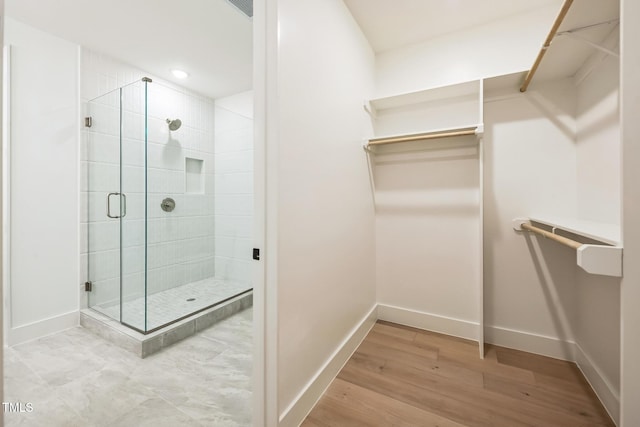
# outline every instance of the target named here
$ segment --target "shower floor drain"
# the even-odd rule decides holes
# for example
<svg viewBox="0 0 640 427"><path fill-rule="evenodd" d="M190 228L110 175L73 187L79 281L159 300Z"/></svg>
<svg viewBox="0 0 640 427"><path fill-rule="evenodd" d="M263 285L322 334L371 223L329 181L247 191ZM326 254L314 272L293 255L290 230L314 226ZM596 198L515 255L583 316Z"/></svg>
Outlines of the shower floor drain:
<svg viewBox="0 0 640 427"><path fill-rule="evenodd" d="M192 302L190 301L194 301L197 299L195 298L189 298L185 301Z"/></svg>

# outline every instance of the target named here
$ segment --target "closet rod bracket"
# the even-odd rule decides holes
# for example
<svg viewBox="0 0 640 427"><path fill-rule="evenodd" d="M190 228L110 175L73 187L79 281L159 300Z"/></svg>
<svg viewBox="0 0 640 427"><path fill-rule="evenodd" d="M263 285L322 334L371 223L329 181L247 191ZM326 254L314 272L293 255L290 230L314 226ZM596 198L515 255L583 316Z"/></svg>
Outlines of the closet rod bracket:
<svg viewBox="0 0 640 427"><path fill-rule="evenodd" d="M373 151L368 144L368 140L365 140L365 141L362 146L363 150L368 153L373 153Z"/></svg>
<svg viewBox="0 0 640 427"><path fill-rule="evenodd" d="M525 231L522 227L523 224L530 224L530 220L527 218L514 218L512 222L514 230L521 232Z"/></svg>
<svg viewBox="0 0 640 427"><path fill-rule="evenodd" d="M377 111L370 101L365 100L363 103L363 108L366 113L373 119L376 120L377 118Z"/></svg>
<svg viewBox="0 0 640 427"><path fill-rule="evenodd" d="M600 51L612 56L619 58L619 54L616 52L606 47L592 41L586 38L574 33L570 31L564 31L566 32L557 33L555 37L562 36L579 41L588 45Z"/></svg>
<svg viewBox="0 0 640 427"><path fill-rule="evenodd" d="M582 243L556 234L556 230L568 231L571 233L594 240L593 237L575 230L568 229L559 225L545 224L553 230L550 232L531 224L532 219L528 218L514 218L512 222L513 229L520 232L529 231L538 234L562 244L571 247L576 250L576 264L588 273L616 277L621 277L623 272L623 249L620 245ZM537 222L534 218L533 222Z"/></svg>
<svg viewBox="0 0 640 427"><path fill-rule="evenodd" d="M577 251L577 265L587 272L592 274L596 274L617 277L622 277L622 258L623 248L599 245L583 244Z"/></svg>

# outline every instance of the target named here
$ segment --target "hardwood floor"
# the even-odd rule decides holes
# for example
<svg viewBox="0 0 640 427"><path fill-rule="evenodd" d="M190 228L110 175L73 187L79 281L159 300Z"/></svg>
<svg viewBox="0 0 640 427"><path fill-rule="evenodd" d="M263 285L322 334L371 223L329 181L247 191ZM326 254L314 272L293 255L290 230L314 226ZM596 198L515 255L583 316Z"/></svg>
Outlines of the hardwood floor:
<svg viewBox="0 0 640 427"><path fill-rule="evenodd" d="M479 359L477 343L461 339L385 322L379 320L301 426L307 427L366 426L400 426L451 427L500 426L509 427L532 426L550 427L595 426L615 426L575 364L546 357L495 346L488 346L485 360Z"/></svg>

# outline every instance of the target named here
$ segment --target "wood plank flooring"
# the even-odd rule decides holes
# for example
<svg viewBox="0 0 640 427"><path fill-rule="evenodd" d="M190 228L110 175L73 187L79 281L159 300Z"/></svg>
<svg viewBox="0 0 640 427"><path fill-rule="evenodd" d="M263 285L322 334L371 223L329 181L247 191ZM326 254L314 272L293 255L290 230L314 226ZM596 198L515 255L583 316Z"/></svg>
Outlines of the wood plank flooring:
<svg viewBox="0 0 640 427"><path fill-rule="evenodd" d="M303 427L381 426L470 427L474 426L513 427L528 426L557 427L615 426L575 364L515 350L488 345L485 360L479 359L477 343L395 324L379 320L303 423Z"/></svg>

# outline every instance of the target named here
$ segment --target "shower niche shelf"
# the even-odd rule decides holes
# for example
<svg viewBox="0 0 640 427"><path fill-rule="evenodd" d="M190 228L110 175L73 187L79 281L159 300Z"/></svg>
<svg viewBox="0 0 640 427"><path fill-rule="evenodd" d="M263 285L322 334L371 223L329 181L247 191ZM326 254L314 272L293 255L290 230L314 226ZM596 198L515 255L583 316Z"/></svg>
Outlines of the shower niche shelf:
<svg viewBox="0 0 640 427"><path fill-rule="evenodd" d="M205 181L204 176L204 161L200 159L185 157L185 192L188 194L204 194Z"/></svg>

